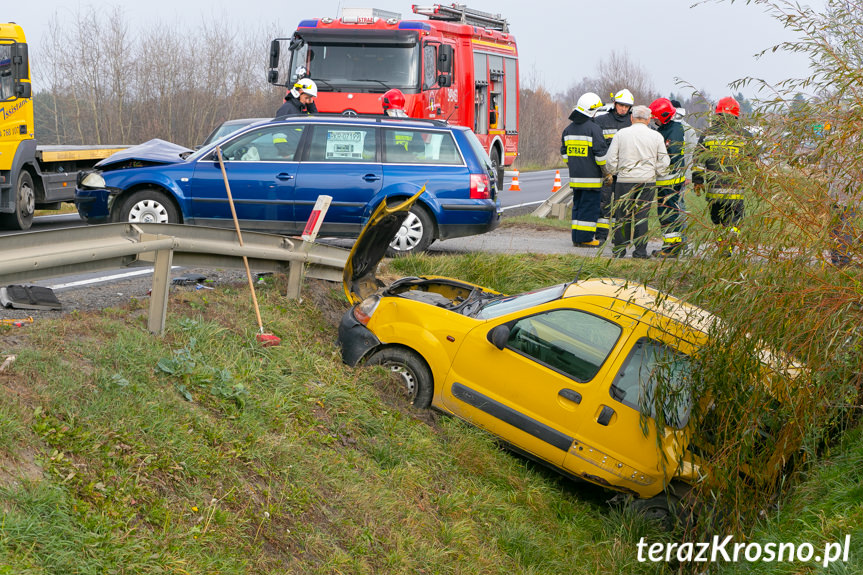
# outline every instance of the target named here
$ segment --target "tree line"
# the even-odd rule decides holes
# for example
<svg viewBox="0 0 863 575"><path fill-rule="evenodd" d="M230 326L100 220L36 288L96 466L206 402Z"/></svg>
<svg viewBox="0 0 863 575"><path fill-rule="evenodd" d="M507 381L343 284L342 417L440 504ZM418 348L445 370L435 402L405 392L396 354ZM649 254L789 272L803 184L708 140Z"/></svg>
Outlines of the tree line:
<svg viewBox="0 0 863 575"><path fill-rule="evenodd" d="M134 33L119 6L110 11L80 10L70 19L52 18L49 28L49 40L30 60L40 88L34 98L37 138L44 144L134 144L157 138L192 147L201 142L216 125L228 119L247 117L270 117L281 102L281 92L265 82L269 40L279 35L278 30L236 30L226 21L204 20L194 31L166 22L147 30L147 35ZM560 164L559 137L576 100L583 92L594 91L608 101L608 94L626 87L634 93L637 103L647 103L660 96L646 72L626 52L612 52L600 62L594 75L576 80L563 93L553 94L543 87L534 71L523 75L520 97L519 167L551 167ZM705 96L679 97L698 126L699 113L707 109Z"/></svg>

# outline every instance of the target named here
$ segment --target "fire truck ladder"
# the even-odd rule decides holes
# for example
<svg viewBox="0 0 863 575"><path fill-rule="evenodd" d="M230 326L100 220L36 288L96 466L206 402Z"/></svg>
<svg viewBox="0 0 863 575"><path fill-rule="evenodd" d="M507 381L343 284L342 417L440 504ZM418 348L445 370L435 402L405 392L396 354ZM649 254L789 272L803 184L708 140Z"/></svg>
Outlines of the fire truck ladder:
<svg viewBox="0 0 863 575"><path fill-rule="evenodd" d="M477 10L467 8L465 4L453 4L449 6L437 4L429 6L423 6L413 5L412 8L415 14L427 16L429 19L461 23L509 33L507 20L503 18L500 14L493 14Z"/></svg>

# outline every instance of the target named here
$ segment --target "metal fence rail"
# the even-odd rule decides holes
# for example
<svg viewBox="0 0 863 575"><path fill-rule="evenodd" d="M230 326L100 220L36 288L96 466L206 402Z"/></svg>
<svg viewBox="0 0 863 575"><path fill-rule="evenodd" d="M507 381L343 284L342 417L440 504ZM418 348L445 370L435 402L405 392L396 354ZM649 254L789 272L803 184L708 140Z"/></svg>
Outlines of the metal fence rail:
<svg viewBox="0 0 863 575"><path fill-rule="evenodd" d="M304 276L340 282L349 251L342 248L309 242L293 241L283 236L243 231L244 246L239 246L235 230L173 224L137 224L121 223L25 233L0 237L0 284L32 281L77 273L106 270L139 265L155 266L149 312L148 327L151 332L161 334L164 330L171 265L178 265L243 269L243 255L248 258L250 268L255 270L288 273L287 298L298 298Z"/></svg>

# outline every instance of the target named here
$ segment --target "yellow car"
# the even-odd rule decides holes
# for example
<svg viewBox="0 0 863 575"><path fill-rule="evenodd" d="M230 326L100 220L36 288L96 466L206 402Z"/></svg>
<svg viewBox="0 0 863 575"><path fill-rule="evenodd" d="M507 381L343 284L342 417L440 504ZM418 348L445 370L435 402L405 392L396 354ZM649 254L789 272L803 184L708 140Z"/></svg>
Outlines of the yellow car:
<svg viewBox="0 0 863 575"><path fill-rule="evenodd" d="M387 366L402 377L414 406L431 407L490 431L520 452L569 476L644 498L661 497L672 480L694 483L701 473L698 456L687 450L690 402L685 385L692 354L708 341L706 333L715 318L708 312L656 291L618 279L592 279L567 283L512 296L458 280L439 277L406 277L384 287L374 274L390 240L403 221L407 203L395 208L380 207L354 246L345 270L345 292L354 307L344 315L338 331L343 361L352 366L362 362ZM653 393L658 377L680 392L676 403L663 411L667 430L659 442L655 425L642 426L642 411L652 419Z"/></svg>

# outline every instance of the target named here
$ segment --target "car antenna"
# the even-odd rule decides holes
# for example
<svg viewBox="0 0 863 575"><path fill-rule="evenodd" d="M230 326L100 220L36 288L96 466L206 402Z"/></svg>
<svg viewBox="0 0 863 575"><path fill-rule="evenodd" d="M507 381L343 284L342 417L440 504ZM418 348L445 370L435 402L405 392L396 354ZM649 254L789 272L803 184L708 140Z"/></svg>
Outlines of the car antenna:
<svg viewBox="0 0 863 575"><path fill-rule="evenodd" d="M577 272L575 277L570 284L570 285L574 284L578 282L585 262L582 260L581 264Z"/></svg>
<svg viewBox="0 0 863 575"><path fill-rule="evenodd" d="M450 114L446 119L445 121L449 124L449 120L458 108L458 104L454 105L453 109Z"/></svg>

